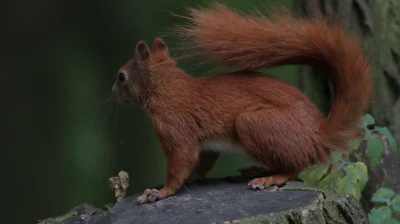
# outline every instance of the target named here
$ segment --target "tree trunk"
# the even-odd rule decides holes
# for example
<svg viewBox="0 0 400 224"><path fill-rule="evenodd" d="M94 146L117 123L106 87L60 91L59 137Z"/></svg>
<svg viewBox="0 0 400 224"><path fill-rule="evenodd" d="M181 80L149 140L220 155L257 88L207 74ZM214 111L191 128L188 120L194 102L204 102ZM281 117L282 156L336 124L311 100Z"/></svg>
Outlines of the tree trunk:
<svg viewBox="0 0 400 224"><path fill-rule="evenodd" d="M231 177L222 179L208 179L192 184L188 184L186 188L180 190L175 196L147 205L138 205L133 201L141 194L136 194L125 198L108 207L107 211L95 208L90 205L80 205L63 215L43 220L38 224L62 224L79 223L102 224L114 223L119 224L142 223L150 224L161 223L167 224L234 223L296 223L300 224L317 223L340 223L363 224L367 223L367 218L358 202L354 197L330 191L323 190L307 186L300 182L291 181L274 192L270 192L266 189L262 191L246 190L249 179L241 177Z"/></svg>
<svg viewBox="0 0 400 224"><path fill-rule="evenodd" d="M296 8L302 14L308 16L312 16L313 3L328 17L337 17L341 18L345 27L350 34L354 34L363 38L366 51L372 58L371 62L375 85L375 92L371 103L370 112L376 120L376 124L380 126L385 126L389 128L398 142L400 142L400 76L399 72L400 60L400 1L396 0L348 0L344 1L322 0L304 0L300 1L296 1ZM369 211L372 205L369 201L373 192L381 186L389 187L398 192L400 191L400 182L394 177L400 172L400 168L398 164L400 157L399 153L393 155L389 150L377 166L370 165L368 161L365 161L369 169L369 181L367 186L363 192L362 202L365 210ZM301 67L299 73L311 72L311 75L301 75L300 80L300 88L325 112L329 110L330 95L329 86L326 81L316 73L320 72L310 68Z"/></svg>

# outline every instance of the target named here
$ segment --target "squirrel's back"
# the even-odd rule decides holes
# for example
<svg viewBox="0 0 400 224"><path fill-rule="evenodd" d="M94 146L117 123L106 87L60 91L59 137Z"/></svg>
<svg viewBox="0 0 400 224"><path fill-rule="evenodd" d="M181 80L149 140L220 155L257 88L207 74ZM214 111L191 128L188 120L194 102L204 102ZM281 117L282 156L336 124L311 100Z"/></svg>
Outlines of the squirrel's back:
<svg viewBox="0 0 400 224"><path fill-rule="evenodd" d="M357 125L367 106L372 93L373 87L368 58L361 47L360 41L347 35L338 21L328 21L321 16L310 19L297 19L291 16L288 11L278 13L269 18L259 15L244 15L229 9L221 4L214 4L208 9L199 8L190 10L189 25L184 27L178 27L177 34L190 41L184 46L188 50L200 49L201 53L232 66L239 70L251 70L279 65L300 64L305 64L324 68L334 87L334 97L329 116L323 123L324 131L329 140L325 145L331 149L344 150L347 141L358 136L359 131Z"/></svg>

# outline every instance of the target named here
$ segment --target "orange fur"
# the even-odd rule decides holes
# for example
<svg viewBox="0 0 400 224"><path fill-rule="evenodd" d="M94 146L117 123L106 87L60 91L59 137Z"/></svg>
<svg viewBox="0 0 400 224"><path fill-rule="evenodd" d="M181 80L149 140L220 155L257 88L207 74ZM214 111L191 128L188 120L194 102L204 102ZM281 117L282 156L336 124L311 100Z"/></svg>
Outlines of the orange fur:
<svg viewBox="0 0 400 224"><path fill-rule="evenodd" d="M280 186L287 182L288 180L296 178L298 176L283 174L279 175L273 175L259 178L255 178L251 181L249 182L248 186L253 189L262 189L267 188L272 185Z"/></svg>
<svg viewBox="0 0 400 224"><path fill-rule="evenodd" d="M233 66L239 70L255 69L279 65L298 64L314 65L324 68L331 77L335 92L334 100L331 107L331 111L324 129L330 139L330 147L340 150L344 148L344 143L355 137L357 133L356 124L366 108L372 92L372 78L369 72L369 61L360 46L360 41L347 36L343 29L337 21L326 21L320 14L313 20L293 18L290 13L284 10L276 14L270 19L259 15L257 16L242 15L229 9L223 5L216 3L209 9L191 9L191 25L177 29L180 36L189 40L189 49L201 48L206 55Z"/></svg>
<svg viewBox="0 0 400 224"><path fill-rule="evenodd" d="M177 67L175 61L170 57L167 46L158 38L154 39L151 51L143 41L138 43L134 58L122 67L117 78L115 91L119 101L129 105L139 104L145 108L149 113L167 159L167 182L160 191L147 191L146 197L138 203L147 203L170 196L176 192L195 169L198 163L203 163L199 157L203 143L207 141L219 141L241 146L247 155L282 174L275 176L280 184L310 165L327 161L329 149L342 150L349 139L356 137L357 123L366 107L372 91L372 83L367 60L357 41L346 36L339 24L330 24L321 17L310 20L293 18L287 14L278 14L272 19L259 16L245 16L232 11L219 3L208 9L192 9L190 20L192 24L186 27L180 27L178 34L189 39L191 46L202 49L207 55L233 66L241 71L209 77L192 77ZM285 64L304 64L315 65L327 69L335 88L335 93L329 117L325 119L307 97L296 88L283 81L273 77L250 71L254 69ZM218 156L214 156L211 161L206 162L211 166ZM210 169L202 167L203 175ZM153 192L151 197L148 192Z"/></svg>

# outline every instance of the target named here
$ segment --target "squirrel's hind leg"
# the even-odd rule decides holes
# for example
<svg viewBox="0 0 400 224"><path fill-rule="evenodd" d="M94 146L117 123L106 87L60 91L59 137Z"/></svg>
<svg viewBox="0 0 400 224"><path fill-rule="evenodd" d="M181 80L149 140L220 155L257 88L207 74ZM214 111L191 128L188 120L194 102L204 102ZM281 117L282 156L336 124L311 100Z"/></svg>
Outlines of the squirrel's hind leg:
<svg viewBox="0 0 400 224"><path fill-rule="evenodd" d="M277 174L279 175L274 175L258 178L256 178L250 181L248 184L249 187L254 190L261 190L269 187L274 185L279 187L286 183L288 180L292 180L297 179L297 175L293 174L292 175L284 174Z"/></svg>
<svg viewBox="0 0 400 224"><path fill-rule="evenodd" d="M261 162L276 173L275 175L267 175L264 177L253 179L248 185L254 189L257 188L261 189L266 188L272 185L281 185L291 179L296 179L297 175L304 169L315 163L326 161L328 156L323 148L319 146L320 141L319 132L319 124L315 121L318 120L306 111L296 110L293 108L285 108L283 109L257 106L254 110L250 108L238 116L236 123L236 129L237 137L244 146L248 154L257 161Z"/></svg>
<svg viewBox="0 0 400 224"><path fill-rule="evenodd" d="M267 188L271 186L275 186L279 187L283 185L289 180L297 180L298 178L297 179L298 174L290 174L292 175L284 174L278 175L274 173L270 170L263 167L251 166L253 167L248 167L239 169L238 171L240 172L243 177L252 179L248 184L249 188L253 189L254 190L261 190Z"/></svg>

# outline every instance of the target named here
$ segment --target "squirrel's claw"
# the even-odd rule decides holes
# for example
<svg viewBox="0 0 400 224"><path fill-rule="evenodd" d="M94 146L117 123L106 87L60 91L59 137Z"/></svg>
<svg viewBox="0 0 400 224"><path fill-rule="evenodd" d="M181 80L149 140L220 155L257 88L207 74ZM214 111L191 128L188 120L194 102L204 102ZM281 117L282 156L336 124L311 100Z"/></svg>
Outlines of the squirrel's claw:
<svg viewBox="0 0 400 224"><path fill-rule="evenodd" d="M248 183L249 188L253 189L254 190L262 190L271 186L271 183L269 183L263 178L257 178L255 179L254 179Z"/></svg>
<svg viewBox="0 0 400 224"><path fill-rule="evenodd" d="M159 190L155 189L146 189L142 195L137 198L135 202L138 204L140 204L151 203L161 199L163 199L166 197L162 195Z"/></svg>
<svg viewBox="0 0 400 224"><path fill-rule="evenodd" d="M273 188L268 191L276 191L278 187L284 185L288 180L293 179L297 176L295 175L271 175L273 176L269 176L258 178L256 178L250 181L248 184L249 187L254 190L262 190L268 188L269 188L272 186L277 186Z"/></svg>

